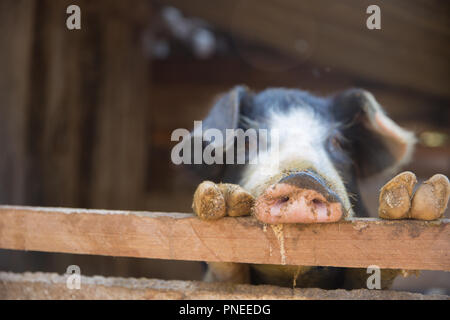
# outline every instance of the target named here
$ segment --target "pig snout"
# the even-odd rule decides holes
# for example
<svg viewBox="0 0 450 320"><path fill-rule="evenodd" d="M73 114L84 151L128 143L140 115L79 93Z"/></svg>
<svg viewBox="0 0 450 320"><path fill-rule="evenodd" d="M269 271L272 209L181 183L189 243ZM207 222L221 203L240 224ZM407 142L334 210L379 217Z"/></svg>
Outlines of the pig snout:
<svg viewBox="0 0 450 320"><path fill-rule="evenodd" d="M291 174L283 178L277 183L270 186L257 198L254 209L254 213L257 219L265 223L271 224L290 223L326 223L339 221L343 215L343 208L340 200L336 193L331 190L323 179L315 173L310 171L303 171Z"/></svg>

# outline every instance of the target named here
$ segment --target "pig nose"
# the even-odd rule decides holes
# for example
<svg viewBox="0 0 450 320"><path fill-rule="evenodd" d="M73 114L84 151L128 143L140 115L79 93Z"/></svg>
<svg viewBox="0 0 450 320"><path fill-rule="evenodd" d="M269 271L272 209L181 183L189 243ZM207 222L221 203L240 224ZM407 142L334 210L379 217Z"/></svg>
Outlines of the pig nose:
<svg viewBox="0 0 450 320"><path fill-rule="evenodd" d="M277 183L269 187L257 198L254 209L255 216L260 221L271 224L288 223L323 223L339 221L343 215L343 211L341 202L338 196L319 175L311 171L304 171L291 174L283 178Z"/></svg>

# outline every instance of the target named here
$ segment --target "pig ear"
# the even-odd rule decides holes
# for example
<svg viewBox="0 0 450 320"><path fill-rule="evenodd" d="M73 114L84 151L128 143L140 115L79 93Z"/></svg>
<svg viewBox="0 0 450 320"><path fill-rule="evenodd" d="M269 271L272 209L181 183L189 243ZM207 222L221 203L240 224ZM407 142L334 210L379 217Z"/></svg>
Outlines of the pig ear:
<svg viewBox="0 0 450 320"><path fill-rule="evenodd" d="M351 145L352 157L356 163L360 177L365 177L379 173L387 173L391 174L397 171L403 165L410 161L414 150L416 139L413 133L402 128L386 115L383 109L370 92L360 89L352 89L338 95L334 98L333 111L334 115L343 126L344 135Z"/></svg>
<svg viewBox="0 0 450 320"><path fill-rule="evenodd" d="M205 119L203 121L202 125L204 130L212 128L220 130L225 137L225 129L235 129L238 127L240 111L244 98L248 92L247 88L244 86L236 86L231 90L227 93L221 96L216 102Z"/></svg>
<svg viewBox="0 0 450 320"><path fill-rule="evenodd" d="M248 89L244 86L236 86L227 93L221 96L215 103L202 123L201 133L199 130L194 130L191 134L191 146L195 146L193 139L197 139L208 129L214 129L219 130L222 134L223 140L221 145L214 145L216 152L224 152L231 146L233 141L226 141L226 129L234 129L238 128L241 109L245 99L248 95ZM222 177L225 164L214 164L210 165L202 164L192 164L188 166L204 179L217 180ZM210 143L203 141L203 149ZM213 140L212 144L217 144L217 142ZM192 156L194 150L192 150Z"/></svg>

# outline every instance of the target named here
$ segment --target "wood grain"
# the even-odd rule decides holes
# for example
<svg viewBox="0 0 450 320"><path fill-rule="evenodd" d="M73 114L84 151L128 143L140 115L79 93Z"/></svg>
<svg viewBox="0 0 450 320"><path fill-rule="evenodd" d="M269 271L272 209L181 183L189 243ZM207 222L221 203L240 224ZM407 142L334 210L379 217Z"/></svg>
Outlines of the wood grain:
<svg viewBox="0 0 450 320"><path fill-rule="evenodd" d="M382 268L437 270L450 270L450 228L448 219L436 222L406 221L383 221L375 219L359 219L333 224L284 225L278 236L270 226L265 226L252 217L236 218L226 218L211 222L202 221L190 214L173 213L113 211L55 208L41 208L0 206L0 248L8 249L87 254L180 260L215 261L270 264L309 265L351 267L367 267L375 264Z"/></svg>

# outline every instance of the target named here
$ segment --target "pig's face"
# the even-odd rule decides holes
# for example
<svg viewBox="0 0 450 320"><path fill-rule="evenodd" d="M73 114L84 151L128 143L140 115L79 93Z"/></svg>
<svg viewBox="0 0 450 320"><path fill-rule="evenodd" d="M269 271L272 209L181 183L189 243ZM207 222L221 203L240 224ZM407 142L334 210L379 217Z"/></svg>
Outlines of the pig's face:
<svg viewBox="0 0 450 320"><path fill-rule="evenodd" d="M268 149L259 154L259 160L258 164L246 166L239 183L257 198L265 194L265 204L259 203L269 211L267 218L274 213L277 208L281 209L284 204L290 201L294 204L300 204L301 198L293 200L299 188L303 184L309 183L309 194L302 195L316 200L312 205L316 207L316 212L320 212L321 203L332 199L322 199L321 195L330 194L334 196L333 201L341 203L344 208L341 213L351 210L351 204L341 174L349 174L351 169L351 160L342 148L338 139L342 139L338 123L322 114L320 110L321 106L307 104L301 100L293 101L292 107L282 112L278 111L277 105L280 101L274 100L267 117L266 124L269 130L276 130L279 139L277 148L270 144ZM298 186L288 182L298 181ZM290 92L283 92L285 96L289 96Z"/></svg>
<svg viewBox="0 0 450 320"><path fill-rule="evenodd" d="M270 141L267 149L259 152L258 164L232 165L217 165L203 170L209 179L238 183L257 198L254 212L257 218L266 223L293 223L332 222L353 215L353 206L360 213L363 209L359 202L359 194L356 184L357 177L363 178L382 171L393 171L410 159L415 141L413 134L402 129L384 114L382 109L371 94L362 90L350 90L328 98L318 98L300 90L269 89L257 94L250 93L243 87L238 87L218 101L204 122L204 128L216 128L220 130L240 128L244 130L251 128L258 129L276 130L279 142ZM217 146L226 150L228 146ZM247 161L250 153L247 149Z"/></svg>

